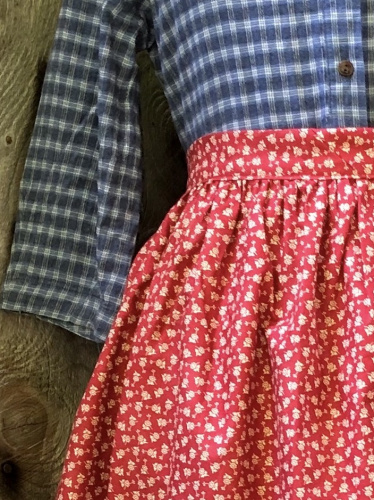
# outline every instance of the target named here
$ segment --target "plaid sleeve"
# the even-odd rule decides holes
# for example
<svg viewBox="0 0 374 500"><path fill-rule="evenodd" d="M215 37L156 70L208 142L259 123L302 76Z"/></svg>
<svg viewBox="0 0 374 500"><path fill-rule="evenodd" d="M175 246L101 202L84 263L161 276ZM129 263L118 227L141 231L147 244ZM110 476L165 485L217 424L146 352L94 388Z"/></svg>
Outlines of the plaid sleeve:
<svg viewBox="0 0 374 500"><path fill-rule="evenodd" d="M39 109L21 185L19 209L9 266L1 297L0 308L31 313L89 339L100 341L105 339L120 303L134 248L141 194L140 135L138 120L138 87L135 54L149 39L145 16L138 8L138 0L65 0L61 11L54 46L47 70Z"/></svg>

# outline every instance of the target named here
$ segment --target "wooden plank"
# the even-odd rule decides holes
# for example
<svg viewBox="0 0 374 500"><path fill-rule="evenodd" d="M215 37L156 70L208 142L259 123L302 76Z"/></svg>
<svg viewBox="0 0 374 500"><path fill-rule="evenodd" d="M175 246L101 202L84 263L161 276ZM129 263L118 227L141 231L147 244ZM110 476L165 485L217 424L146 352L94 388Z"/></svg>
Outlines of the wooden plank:
<svg viewBox="0 0 374 500"><path fill-rule="evenodd" d="M0 311L0 500L48 500L53 499L62 464L66 444L75 411L91 373L98 354L98 346L74 335L30 316ZM8 261L18 201L18 190L36 112L47 59L54 35L60 0L0 0L0 241L0 282L2 282Z"/></svg>

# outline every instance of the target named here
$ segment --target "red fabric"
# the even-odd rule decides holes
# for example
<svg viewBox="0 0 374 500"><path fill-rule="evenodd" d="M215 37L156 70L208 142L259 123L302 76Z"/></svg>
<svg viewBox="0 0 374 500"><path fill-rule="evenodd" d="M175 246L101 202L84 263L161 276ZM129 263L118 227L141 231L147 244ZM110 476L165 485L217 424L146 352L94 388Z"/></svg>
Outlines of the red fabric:
<svg viewBox="0 0 374 500"><path fill-rule="evenodd" d="M298 129L247 131L211 134L196 141L188 152L190 178L188 190L134 260L123 302L76 417L57 499L61 500L101 499L120 500L299 500L361 500L374 498L374 142L374 128L346 129Z"/></svg>

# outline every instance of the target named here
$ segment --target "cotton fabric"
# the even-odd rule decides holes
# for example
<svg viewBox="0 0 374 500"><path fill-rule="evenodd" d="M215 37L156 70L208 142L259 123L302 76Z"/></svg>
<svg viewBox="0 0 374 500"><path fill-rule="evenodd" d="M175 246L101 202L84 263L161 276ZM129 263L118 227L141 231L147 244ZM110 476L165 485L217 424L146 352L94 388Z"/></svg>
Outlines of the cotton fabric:
<svg viewBox="0 0 374 500"><path fill-rule="evenodd" d="M211 134L196 140L188 151L189 183L187 193L169 213L155 235L144 245L131 268L128 287L118 314L79 409L74 425L57 500L172 500L320 500L361 500L374 498L374 321L374 128L339 128L335 129L297 129L242 131Z"/></svg>
<svg viewBox="0 0 374 500"><path fill-rule="evenodd" d="M141 192L141 149L138 115L139 92L135 53L144 49L149 51L165 90L179 137L185 150L198 138L209 133L235 129L310 128L374 126L374 0L304 0L198 0L64 0L21 187L19 211L10 263L0 303L1 308L31 313L92 340L101 341L105 339L119 307L134 248ZM356 70L352 78L343 78L337 71L339 61L351 60Z"/></svg>

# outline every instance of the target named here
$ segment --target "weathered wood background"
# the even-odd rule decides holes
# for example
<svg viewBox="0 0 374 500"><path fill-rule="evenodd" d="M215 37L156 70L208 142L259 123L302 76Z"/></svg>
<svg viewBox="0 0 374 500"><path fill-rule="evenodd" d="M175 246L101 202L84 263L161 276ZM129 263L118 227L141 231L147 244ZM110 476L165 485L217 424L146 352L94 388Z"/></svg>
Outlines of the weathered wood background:
<svg viewBox="0 0 374 500"><path fill-rule="evenodd" d="M29 316L0 311L0 500L48 500L53 499L60 472L70 428L74 414L97 358L99 347L70 333ZM54 33L61 0L0 0L0 267L0 285L3 280L8 261L16 215L20 180L36 113L45 68ZM141 103L145 176L142 221L138 238L137 249L155 231L166 212L185 190L186 172L183 154L174 131L167 105L158 83L154 77L150 62L145 54L140 54L139 59L141 71L142 98Z"/></svg>

